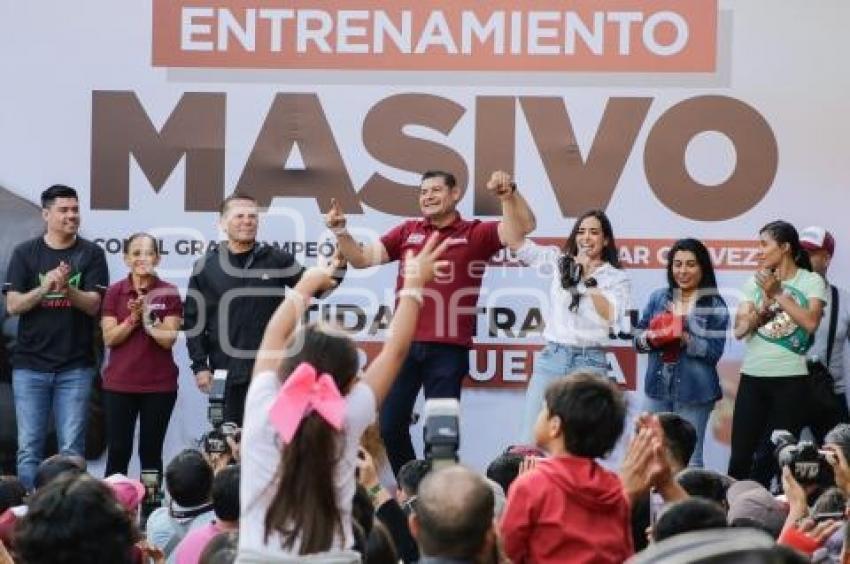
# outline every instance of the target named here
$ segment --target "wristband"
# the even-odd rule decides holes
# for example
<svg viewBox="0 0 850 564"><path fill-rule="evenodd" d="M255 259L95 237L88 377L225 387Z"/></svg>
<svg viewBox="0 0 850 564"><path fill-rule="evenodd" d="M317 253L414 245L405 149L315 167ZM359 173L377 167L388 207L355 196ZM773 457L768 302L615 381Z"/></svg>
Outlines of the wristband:
<svg viewBox="0 0 850 564"><path fill-rule="evenodd" d="M424 302L424 300L421 288L403 288L398 291L398 298L400 299L405 297L409 297L415 301L421 306Z"/></svg>
<svg viewBox="0 0 850 564"><path fill-rule="evenodd" d="M368 488L367 492L370 498L374 501L374 500L382 490L382 486L379 482L373 486L369 488Z"/></svg>
<svg viewBox="0 0 850 564"><path fill-rule="evenodd" d="M330 230L334 235L338 237L338 236L347 235L348 231L346 227L344 225L343 227L339 227L331 228Z"/></svg>

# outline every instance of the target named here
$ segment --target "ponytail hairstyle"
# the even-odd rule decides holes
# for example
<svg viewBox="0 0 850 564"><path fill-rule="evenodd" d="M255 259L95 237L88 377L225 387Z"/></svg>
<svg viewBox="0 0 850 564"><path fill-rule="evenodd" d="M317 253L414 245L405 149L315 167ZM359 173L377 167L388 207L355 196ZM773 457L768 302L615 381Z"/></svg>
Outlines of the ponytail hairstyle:
<svg viewBox="0 0 850 564"><path fill-rule="evenodd" d="M778 244L788 243L791 256L797 267L812 271L812 266L808 252L801 246L798 233L795 227L786 221L778 220L769 223L760 229L759 234L767 234Z"/></svg>
<svg viewBox="0 0 850 564"><path fill-rule="evenodd" d="M594 209L586 212L576 219L569 237L564 246L563 250L565 254L572 256L577 256L578 252L577 241L577 234L582 223L586 218L591 217L595 218L599 221L603 234L607 241L606 247L602 250L601 258L615 268L620 269L619 255L611 223L604 211L598 209Z"/></svg>
<svg viewBox="0 0 850 564"><path fill-rule="evenodd" d="M265 516L265 542L274 531L282 535L282 548L291 550L299 542L299 554L306 555L329 550L336 535L343 535L343 526L336 497L335 472L340 456L341 433L337 431L318 414L314 412L305 416L290 442L283 446L276 477L277 488ZM342 332L327 325L310 324L296 333L286 355L282 372L284 381L302 362L310 363L319 374L326 373L332 377L341 394L345 395L353 382L360 366L357 351L352 340Z"/></svg>

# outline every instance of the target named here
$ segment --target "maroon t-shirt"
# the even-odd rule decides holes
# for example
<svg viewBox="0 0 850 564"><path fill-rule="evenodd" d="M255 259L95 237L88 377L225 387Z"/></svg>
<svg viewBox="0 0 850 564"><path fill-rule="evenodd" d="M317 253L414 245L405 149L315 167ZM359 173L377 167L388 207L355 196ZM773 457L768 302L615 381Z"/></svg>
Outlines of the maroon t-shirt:
<svg viewBox="0 0 850 564"><path fill-rule="evenodd" d="M408 249L418 253L433 232L440 231L439 241L450 239L450 244L440 259L449 261L450 267L447 274L429 283L424 289L424 301L413 341L445 343L471 347L476 323L475 310L486 265L491 256L503 247L498 234L498 222L482 222L478 220L465 221L458 215L453 223L440 229L433 226L428 219L408 220L386 233L381 239L390 259L401 261L396 286L397 291L403 287L403 261Z"/></svg>
<svg viewBox="0 0 850 564"><path fill-rule="evenodd" d="M154 392L172 392L177 390L178 369L174 361L172 351L163 348L138 324L124 342L109 349L108 360L103 372L103 388L110 391L139 393ZM147 293L150 313L161 321L166 317L173 316L182 317L182 303L176 287L159 279L155 278ZM103 299L102 316L116 318L120 323L130 315L128 300L138 297L129 277L110 286Z"/></svg>

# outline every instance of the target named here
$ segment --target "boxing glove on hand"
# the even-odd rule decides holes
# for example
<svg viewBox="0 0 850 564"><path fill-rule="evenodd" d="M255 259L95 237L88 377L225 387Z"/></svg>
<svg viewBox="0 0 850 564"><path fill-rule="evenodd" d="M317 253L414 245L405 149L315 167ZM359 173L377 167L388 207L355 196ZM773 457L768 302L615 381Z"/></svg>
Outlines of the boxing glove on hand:
<svg viewBox="0 0 850 564"><path fill-rule="evenodd" d="M647 340L651 347L658 349L666 348L671 345L677 345L681 340L683 332L683 317L669 312L665 312L655 316L650 320L648 329Z"/></svg>

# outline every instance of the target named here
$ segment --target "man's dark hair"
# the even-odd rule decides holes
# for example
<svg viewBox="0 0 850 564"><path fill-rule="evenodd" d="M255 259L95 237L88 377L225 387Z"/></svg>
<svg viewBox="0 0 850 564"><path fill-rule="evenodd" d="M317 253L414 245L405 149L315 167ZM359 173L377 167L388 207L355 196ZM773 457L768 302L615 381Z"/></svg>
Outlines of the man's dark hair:
<svg viewBox="0 0 850 564"><path fill-rule="evenodd" d="M397 478L398 484L408 496L413 496L417 495L418 489L421 482L430 469L428 461L415 459L407 462L400 468Z"/></svg>
<svg viewBox="0 0 850 564"><path fill-rule="evenodd" d="M22 483L16 478L12 477L5 477L0 480L0 515L11 507L19 506L24 504L24 499L26 496L26 489Z"/></svg>
<svg viewBox="0 0 850 564"><path fill-rule="evenodd" d="M223 199L219 207L219 213L222 217L227 210L231 202L236 201L247 201L251 202L255 205L259 204L253 196L247 194L235 192Z"/></svg>
<svg viewBox="0 0 850 564"><path fill-rule="evenodd" d="M78 457L57 454L48 458L41 462L37 468L33 484L35 489L37 490L45 486L58 477L67 473L75 475L81 474L85 472L85 462Z"/></svg>
<svg viewBox="0 0 850 564"><path fill-rule="evenodd" d="M850 424L844 423L840 423L827 433L824 439L824 444L834 444L839 447L847 460L850 461Z"/></svg>
<svg viewBox="0 0 850 564"><path fill-rule="evenodd" d="M238 464L229 466L219 471L215 476L212 483L211 495L214 512L218 520L231 522L238 521L240 514L240 499L239 495L240 473L240 467Z"/></svg>
<svg viewBox="0 0 850 564"><path fill-rule="evenodd" d="M653 538L657 542L679 534L693 531L728 527L726 513L715 503L701 498L695 497L673 503L664 510L653 527Z"/></svg>
<svg viewBox="0 0 850 564"><path fill-rule="evenodd" d="M79 201L80 197L77 195L77 191L70 187L63 184L55 184L41 193L41 208L45 210L50 207L57 198L73 198Z"/></svg>
<svg viewBox="0 0 850 564"><path fill-rule="evenodd" d="M417 539L423 556L436 556L461 559L472 559L480 552L486 540L487 532L491 529L494 513L494 491L483 477L460 465L455 465L429 473L420 484L417 507L414 516L419 525Z"/></svg>
<svg viewBox="0 0 850 564"><path fill-rule="evenodd" d="M184 449L168 463L165 473L165 482L167 490L173 501L183 507L196 507L209 502L213 478L213 470L199 451L192 449Z"/></svg>
<svg viewBox="0 0 850 564"><path fill-rule="evenodd" d="M46 209L50 207L57 198L71 198L79 200L78 194L74 188L59 184L55 184L44 190L41 195L41 205L42 209Z"/></svg>
<svg viewBox="0 0 850 564"><path fill-rule="evenodd" d="M394 542L390 532L386 526L379 520L376 520L367 538L364 563L373 564L394 564L399 562L399 556Z"/></svg>
<svg viewBox="0 0 850 564"><path fill-rule="evenodd" d="M519 469L523 459L521 455L505 452L492 461L488 466L486 472L486 476L500 485L506 495L511 484L517 477L519 473Z"/></svg>
<svg viewBox="0 0 850 564"><path fill-rule="evenodd" d="M738 528L755 529L766 533L772 536L775 536L775 532L770 529L765 523L756 519L748 517L737 517L728 522L730 528Z"/></svg>
<svg viewBox="0 0 850 564"><path fill-rule="evenodd" d="M664 412L656 414L665 436L665 445L669 452L683 468L688 466L696 446L697 440L697 434L693 425L688 421L676 413L670 412Z"/></svg>
<svg viewBox="0 0 850 564"><path fill-rule="evenodd" d="M355 493L352 499L352 519L360 528L363 535L364 547L365 545L365 540L368 536L374 524L375 518L375 509L368 492L364 486L358 484L355 489Z"/></svg>
<svg viewBox="0 0 850 564"><path fill-rule="evenodd" d="M131 563L132 546L136 541L137 533L128 515L116 501L111 489L102 482L87 475L64 474L37 492L30 501L28 512L18 524L15 545L20 561L30 564L75 564L81 562L96 564Z"/></svg>
<svg viewBox="0 0 850 564"><path fill-rule="evenodd" d="M201 564L232 564L236 560L238 549L238 531L220 532L209 541L201 554L198 563Z"/></svg>
<svg viewBox="0 0 850 564"><path fill-rule="evenodd" d="M678 535L652 545L629 560L635 564L666 564L687 562L698 564L798 564L809 562L808 558L789 547L777 545L771 535L758 530L721 528L722 529L704 530Z"/></svg>
<svg viewBox="0 0 850 564"><path fill-rule="evenodd" d="M836 487L831 487L824 491L817 499L814 503L812 509L812 514L815 515L823 513L829 513L844 512L847 502L847 497L843 491Z"/></svg>
<svg viewBox="0 0 850 564"><path fill-rule="evenodd" d="M676 479L680 486L692 497L698 497L710 500L724 506L727 500L726 496L729 484L731 479L725 477L717 472L710 470L698 468L688 468L677 474Z"/></svg>
<svg viewBox="0 0 850 564"><path fill-rule="evenodd" d="M566 450L572 455L589 458L597 458L602 457L612 450L623 431L626 413L626 403L622 392L608 379L592 373L577 372L551 383L544 394L549 417L559 416Z"/></svg>
<svg viewBox="0 0 850 564"><path fill-rule="evenodd" d="M421 183L431 178L442 178L445 184L449 189L454 188L457 184L455 176L451 173L445 171L439 170L429 170L422 174Z"/></svg>

